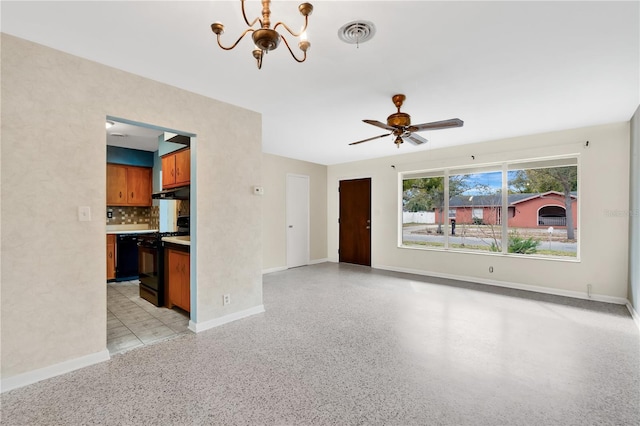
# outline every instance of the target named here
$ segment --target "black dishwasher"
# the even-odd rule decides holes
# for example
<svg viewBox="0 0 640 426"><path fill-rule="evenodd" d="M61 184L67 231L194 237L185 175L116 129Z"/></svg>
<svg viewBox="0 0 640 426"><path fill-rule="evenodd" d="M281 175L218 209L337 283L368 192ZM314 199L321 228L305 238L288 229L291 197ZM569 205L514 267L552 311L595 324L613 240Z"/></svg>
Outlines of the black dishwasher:
<svg viewBox="0 0 640 426"><path fill-rule="evenodd" d="M116 282L138 279L138 236L135 234L117 234L116 253L117 253L116 272Z"/></svg>

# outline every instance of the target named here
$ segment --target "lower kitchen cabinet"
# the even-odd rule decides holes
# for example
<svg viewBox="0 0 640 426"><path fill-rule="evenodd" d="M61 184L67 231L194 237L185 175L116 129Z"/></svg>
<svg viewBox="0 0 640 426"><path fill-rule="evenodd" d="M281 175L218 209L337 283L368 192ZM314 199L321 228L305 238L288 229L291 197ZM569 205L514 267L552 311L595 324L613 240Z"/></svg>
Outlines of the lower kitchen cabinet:
<svg viewBox="0 0 640 426"><path fill-rule="evenodd" d="M106 244L107 250L106 256L107 274L107 280L114 280L116 272L116 257L115 248L116 250L115 234L107 234L107 246Z"/></svg>
<svg viewBox="0 0 640 426"><path fill-rule="evenodd" d="M165 272L167 300L166 304L169 308L177 306L190 313L190 256L188 252L171 249L166 248L165 251Z"/></svg>

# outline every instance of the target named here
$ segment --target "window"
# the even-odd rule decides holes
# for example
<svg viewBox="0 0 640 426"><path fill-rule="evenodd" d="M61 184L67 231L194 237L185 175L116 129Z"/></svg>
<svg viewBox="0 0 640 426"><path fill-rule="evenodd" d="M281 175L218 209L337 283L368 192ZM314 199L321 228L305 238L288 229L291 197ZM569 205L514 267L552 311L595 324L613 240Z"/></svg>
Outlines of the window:
<svg viewBox="0 0 640 426"><path fill-rule="evenodd" d="M453 223L448 248L469 251L499 251L500 243L502 237L497 214L501 204L502 178L502 170L494 166L457 170L449 175L449 205L458 208L458 219L455 224L455 229Z"/></svg>
<svg viewBox="0 0 640 426"><path fill-rule="evenodd" d="M432 174L424 173L405 177L402 182L402 245L406 245L418 247L444 247L444 230L446 226L444 218L445 207L444 190L444 177L441 172ZM426 219L420 222L416 221L416 213L422 213ZM449 211L449 216L453 212ZM453 213L455 218L455 209Z"/></svg>
<svg viewBox="0 0 640 426"><path fill-rule="evenodd" d="M463 169L427 172L406 173L402 175L403 193L402 204L403 214L401 246L503 254L576 258L578 251L578 170L577 157L517 162ZM418 223L407 216L411 212L420 212L421 217L428 214L428 219Z"/></svg>
<svg viewBox="0 0 640 426"><path fill-rule="evenodd" d="M576 158L570 158L515 164L509 165L508 184L510 193L509 206L514 212L514 217L509 219L508 227L509 243L509 252L524 254L534 254L540 256L577 257L578 239L577 229L578 223L578 170Z"/></svg>

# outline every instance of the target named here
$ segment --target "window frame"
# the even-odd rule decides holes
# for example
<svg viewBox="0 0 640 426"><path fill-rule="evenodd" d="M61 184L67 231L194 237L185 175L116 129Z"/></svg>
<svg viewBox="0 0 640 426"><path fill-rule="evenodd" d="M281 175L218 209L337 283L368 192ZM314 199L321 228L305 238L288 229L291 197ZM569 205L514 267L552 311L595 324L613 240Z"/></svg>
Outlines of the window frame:
<svg viewBox="0 0 640 426"><path fill-rule="evenodd" d="M402 215L403 199L402 194L403 180L440 176L444 178L444 201L443 212L451 212L449 192L449 182L450 176L465 173L481 173L492 167L501 171L502 181L501 189L502 201L499 207L499 216L497 225L501 227L501 237L504 242L509 241L509 171L516 170L524 170L520 166L527 169L575 166L577 176L576 207L577 227L576 225L577 236L581 235L580 228L582 224L581 215L581 168L580 153L555 156L512 160L468 166L457 166L416 170L398 171L398 180L400 191L399 201L400 209L398 224L398 230L397 247L401 249L431 251L497 256L501 256L541 260L568 262L581 262L581 238L576 238L576 256L559 256L536 254L508 253L508 244L502 244L501 252L494 252L474 250L467 250L458 248L452 249L449 244L451 228L450 221L446 220L442 225L443 231L444 243L442 247L434 246L422 246L405 245L403 239L403 224Z"/></svg>

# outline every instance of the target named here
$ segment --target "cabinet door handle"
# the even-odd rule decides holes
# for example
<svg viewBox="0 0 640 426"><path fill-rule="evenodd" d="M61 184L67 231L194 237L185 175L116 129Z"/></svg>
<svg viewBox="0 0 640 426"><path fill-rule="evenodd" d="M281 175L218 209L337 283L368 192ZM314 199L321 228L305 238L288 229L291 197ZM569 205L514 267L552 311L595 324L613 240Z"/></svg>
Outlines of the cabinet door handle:
<svg viewBox="0 0 640 426"><path fill-rule="evenodd" d="M122 198L122 193L120 190L119 194L119 198Z"/></svg>
<svg viewBox="0 0 640 426"><path fill-rule="evenodd" d="M110 251L109 256L110 260L113 256L113 255Z"/></svg>
<svg viewBox="0 0 640 426"><path fill-rule="evenodd" d="M171 176L174 176L174 171L172 168L171 172Z"/></svg>
<svg viewBox="0 0 640 426"><path fill-rule="evenodd" d="M134 198L134 194L132 191L131 196L132 200Z"/></svg>
<svg viewBox="0 0 640 426"><path fill-rule="evenodd" d="M180 175L179 168L177 168L176 171L176 175L179 176Z"/></svg>

